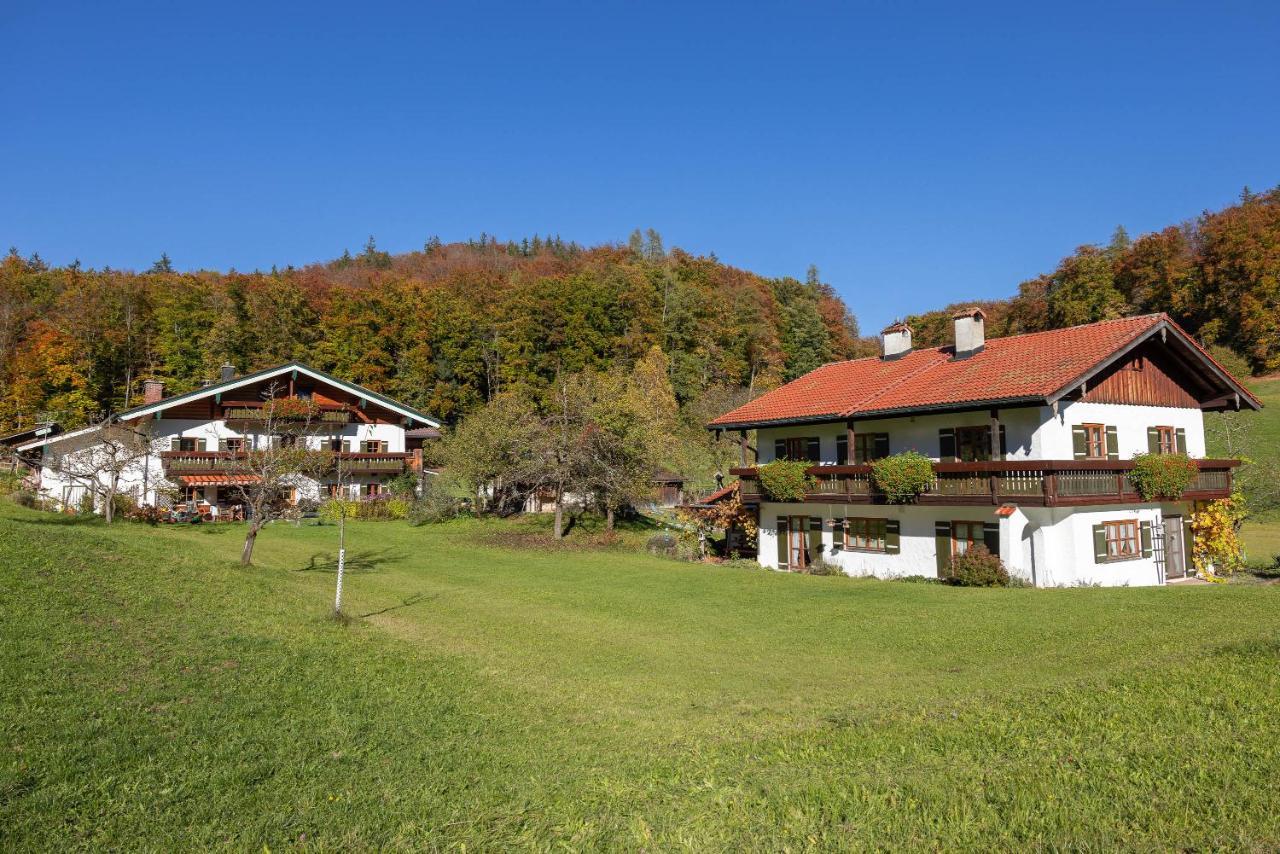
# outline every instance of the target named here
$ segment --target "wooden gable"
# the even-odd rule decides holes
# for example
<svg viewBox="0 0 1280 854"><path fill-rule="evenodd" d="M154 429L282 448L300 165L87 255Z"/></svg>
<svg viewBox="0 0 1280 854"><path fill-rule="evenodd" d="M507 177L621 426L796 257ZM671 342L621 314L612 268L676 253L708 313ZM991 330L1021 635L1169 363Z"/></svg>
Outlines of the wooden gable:
<svg viewBox="0 0 1280 854"><path fill-rule="evenodd" d="M1198 408L1212 396L1213 388L1209 383L1156 338L1152 338L1091 379L1081 399L1089 402L1191 408Z"/></svg>

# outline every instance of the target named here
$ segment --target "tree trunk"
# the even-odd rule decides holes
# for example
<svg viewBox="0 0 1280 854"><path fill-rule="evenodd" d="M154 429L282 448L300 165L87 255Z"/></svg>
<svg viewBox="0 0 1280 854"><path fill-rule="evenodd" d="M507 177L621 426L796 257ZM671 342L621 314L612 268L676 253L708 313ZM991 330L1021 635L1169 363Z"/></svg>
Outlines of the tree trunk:
<svg viewBox="0 0 1280 854"><path fill-rule="evenodd" d="M249 526L242 552L241 563L242 567L251 565L252 555L257 536L262 525L259 514L255 515Z"/></svg>
<svg viewBox="0 0 1280 854"><path fill-rule="evenodd" d="M557 541L563 538L563 508L564 492L562 486L557 486L554 516L554 537Z"/></svg>
<svg viewBox="0 0 1280 854"><path fill-rule="evenodd" d="M115 493L114 488L109 488L106 492L104 506L104 516L106 524L111 524L113 520L114 508L114 497Z"/></svg>
<svg viewBox="0 0 1280 854"><path fill-rule="evenodd" d="M606 531L613 532L615 525L615 509L611 506L606 507Z"/></svg>

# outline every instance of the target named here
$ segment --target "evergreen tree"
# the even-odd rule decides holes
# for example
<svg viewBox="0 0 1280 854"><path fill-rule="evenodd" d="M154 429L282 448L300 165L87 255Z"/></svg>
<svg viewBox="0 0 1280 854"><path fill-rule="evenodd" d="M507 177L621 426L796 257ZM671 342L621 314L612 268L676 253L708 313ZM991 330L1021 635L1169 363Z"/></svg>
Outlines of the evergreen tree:
<svg viewBox="0 0 1280 854"><path fill-rule="evenodd" d="M167 253L162 253L161 257L153 264L149 271L151 273L156 273L160 274L171 273L175 270Z"/></svg>

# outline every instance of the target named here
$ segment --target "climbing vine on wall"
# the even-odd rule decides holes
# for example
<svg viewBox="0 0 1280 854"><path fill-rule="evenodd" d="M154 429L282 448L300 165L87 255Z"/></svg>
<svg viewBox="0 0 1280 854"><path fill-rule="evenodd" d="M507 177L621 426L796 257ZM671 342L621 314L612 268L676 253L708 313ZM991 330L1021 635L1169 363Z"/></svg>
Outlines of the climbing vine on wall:
<svg viewBox="0 0 1280 854"><path fill-rule="evenodd" d="M1192 557L1194 567L1201 576L1212 581L1225 581L1228 576L1243 565L1243 550L1238 535L1239 526L1247 514L1244 497L1236 491L1230 499L1221 499L1199 505L1192 516Z"/></svg>

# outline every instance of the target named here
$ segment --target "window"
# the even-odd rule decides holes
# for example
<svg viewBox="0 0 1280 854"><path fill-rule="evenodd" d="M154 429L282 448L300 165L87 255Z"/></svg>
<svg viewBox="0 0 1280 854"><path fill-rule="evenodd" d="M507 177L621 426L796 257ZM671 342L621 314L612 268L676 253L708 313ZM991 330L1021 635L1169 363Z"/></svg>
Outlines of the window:
<svg viewBox="0 0 1280 854"><path fill-rule="evenodd" d="M855 433L855 463L862 464L889 456L889 433Z"/></svg>
<svg viewBox="0 0 1280 854"><path fill-rule="evenodd" d="M991 459L991 429L982 425L975 427L960 427L955 429L956 457L958 461L970 462L975 461L986 461Z"/></svg>
<svg viewBox="0 0 1280 854"><path fill-rule="evenodd" d="M325 485L328 498L333 499L341 497L342 490L341 489L341 485L337 483L330 483Z"/></svg>
<svg viewBox="0 0 1280 854"><path fill-rule="evenodd" d="M361 485L361 494L366 497L375 497L381 494L381 484L377 483L369 483Z"/></svg>
<svg viewBox="0 0 1280 854"><path fill-rule="evenodd" d="M237 453L245 451L245 443L243 438L233 438L224 440L223 445L223 450L232 453Z"/></svg>
<svg viewBox="0 0 1280 854"><path fill-rule="evenodd" d="M388 446L388 441L370 440L366 440L361 443L363 453L374 454L387 452Z"/></svg>
<svg viewBox="0 0 1280 854"><path fill-rule="evenodd" d="M1092 459L1107 459L1108 451L1106 439L1106 426L1099 424L1082 424L1084 434L1085 446L1085 457Z"/></svg>
<svg viewBox="0 0 1280 854"><path fill-rule="evenodd" d="M1157 452L1161 454L1173 454L1177 452L1176 434L1173 427L1165 426L1159 426L1155 428L1157 435Z"/></svg>
<svg viewBox="0 0 1280 854"><path fill-rule="evenodd" d="M185 452L196 452L198 439L190 437L174 437L171 442L171 449L176 451Z"/></svg>
<svg viewBox="0 0 1280 854"><path fill-rule="evenodd" d="M1105 537L1107 560L1122 560L1139 557L1138 520L1122 520L1124 521L1105 522L1102 526Z"/></svg>
<svg viewBox="0 0 1280 854"><path fill-rule="evenodd" d="M815 463L820 462L820 441L818 437L793 437L775 440L775 459L786 459L794 461L807 461Z"/></svg>
<svg viewBox="0 0 1280 854"><path fill-rule="evenodd" d="M965 554L976 545L985 544L984 533L984 522L958 521L952 523L952 553L954 557Z"/></svg>
<svg viewBox="0 0 1280 854"><path fill-rule="evenodd" d="M870 518L850 518L845 521L845 532L844 545L845 549L884 552L886 545L886 524L887 520Z"/></svg>

